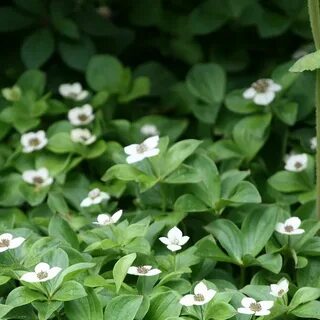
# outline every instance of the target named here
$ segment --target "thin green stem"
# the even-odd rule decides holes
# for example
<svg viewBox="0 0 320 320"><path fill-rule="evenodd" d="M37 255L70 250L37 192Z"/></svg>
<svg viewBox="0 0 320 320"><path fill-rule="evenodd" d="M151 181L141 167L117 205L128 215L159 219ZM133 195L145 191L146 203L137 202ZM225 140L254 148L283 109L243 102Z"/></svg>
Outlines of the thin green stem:
<svg viewBox="0 0 320 320"><path fill-rule="evenodd" d="M203 308L204 307L200 306L199 305L200 309L201 320L205 320Z"/></svg>
<svg viewBox="0 0 320 320"><path fill-rule="evenodd" d="M311 27L314 41L316 49L320 51L320 4L319 0L308 0L308 8ZM316 70L316 87L315 91L316 91L315 97L316 113L316 122L317 142L320 143L320 70ZM316 199L317 205L317 216L320 221L320 153L319 148L317 148L316 159L316 165L317 187L317 195Z"/></svg>
<svg viewBox="0 0 320 320"><path fill-rule="evenodd" d="M177 253L173 252L173 270L175 273L176 269L176 254Z"/></svg>

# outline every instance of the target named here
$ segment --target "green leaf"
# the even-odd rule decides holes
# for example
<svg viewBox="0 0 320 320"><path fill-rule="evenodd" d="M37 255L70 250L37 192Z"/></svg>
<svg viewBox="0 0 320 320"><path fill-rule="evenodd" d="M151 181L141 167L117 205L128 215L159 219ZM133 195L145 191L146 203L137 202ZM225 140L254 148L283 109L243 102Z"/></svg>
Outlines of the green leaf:
<svg viewBox="0 0 320 320"><path fill-rule="evenodd" d="M149 78L142 76L133 80L133 84L128 93L119 97L119 102L123 103L127 103L140 97L148 95L150 91L150 82Z"/></svg>
<svg viewBox="0 0 320 320"><path fill-rule="evenodd" d="M289 102L285 100L284 100L279 103L275 105L272 105L272 109L276 116L282 121L286 124L291 125L295 124L297 118L298 112L298 104L294 102Z"/></svg>
<svg viewBox="0 0 320 320"><path fill-rule="evenodd" d="M0 32L10 32L18 30L23 29L29 26L33 23L33 19L29 16L28 15L24 15L15 9L15 8L7 6L2 6L0 9Z"/></svg>
<svg viewBox="0 0 320 320"><path fill-rule="evenodd" d="M107 320L131 320L135 319L135 317L139 309L143 299L143 296L123 295L122 295L112 299L107 306L104 313L104 319Z"/></svg>
<svg viewBox="0 0 320 320"><path fill-rule="evenodd" d="M253 263L252 265L258 265L264 268L265 269L277 274L281 271L282 265L282 258L280 254L265 254L260 256L256 259L257 263Z"/></svg>
<svg viewBox="0 0 320 320"><path fill-rule="evenodd" d="M209 320L209 319L220 320L228 319L236 315L237 311L230 305L224 302L217 302L215 303L210 303L206 309L205 314L205 318Z"/></svg>
<svg viewBox="0 0 320 320"><path fill-rule="evenodd" d="M257 152L261 149L265 142L267 138L268 134L268 129L272 118L270 114L264 114L260 115L255 115L246 117L241 120L234 126L232 134L234 140L236 144L240 149L244 155L250 159L255 156Z"/></svg>
<svg viewBox="0 0 320 320"><path fill-rule="evenodd" d="M226 76L224 71L220 65L209 63L207 64L198 64L193 67L189 72L186 80L188 88L193 95L202 101L209 104L214 103L219 103L223 100L225 92L226 80Z"/></svg>
<svg viewBox="0 0 320 320"><path fill-rule="evenodd" d="M184 194L177 199L174 205L174 209L175 211L186 212L197 212L208 211L208 208L205 203L198 199L198 198L191 194Z"/></svg>
<svg viewBox="0 0 320 320"><path fill-rule="evenodd" d="M230 111L241 114L248 114L257 112L261 112L263 110L262 107L255 104L250 100L243 98L243 90L235 90L228 94L225 101L226 106Z"/></svg>
<svg viewBox="0 0 320 320"><path fill-rule="evenodd" d="M320 50L318 50L316 51L311 53L304 56L294 63L294 65L288 70L291 72L298 72L309 71L313 71L320 68Z"/></svg>
<svg viewBox="0 0 320 320"><path fill-rule="evenodd" d="M116 291L119 292L120 289L129 268L132 264L136 258L136 254L135 253L131 253L131 254L124 256L117 261L113 269L113 276L115 283L116 287Z"/></svg>
<svg viewBox="0 0 320 320"><path fill-rule="evenodd" d="M164 183L173 184L197 183L201 181L201 177L196 169L190 166L183 164L171 174L165 178Z"/></svg>
<svg viewBox="0 0 320 320"><path fill-rule="evenodd" d="M30 289L26 287L21 286L14 289L10 292L6 300L6 305L8 305L14 307L25 305L37 300L46 300L45 296L41 293Z"/></svg>
<svg viewBox="0 0 320 320"><path fill-rule="evenodd" d="M64 303L64 310L67 316L68 320L103 320L103 312L101 304L99 299L97 295L93 289L87 289L87 296L73 301L68 301Z"/></svg>
<svg viewBox="0 0 320 320"><path fill-rule="evenodd" d="M70 134L66 132L59 132L50 137L48 143L47 148L51 151L55 153L70 153L75 152L76 148L76 146L74 142L73 143L70 137Z"/></svg>
<svg viewBox="0 0 320 320"><path fill-rule="evenodd" d="M79 283L75 281L68 281L64 283L63 283L61 287L56 291L52 298L53 300L62 301L69 301L74 300L85 297L87 294L83 286Z"/></svg>
<svg viewBox="0 0 320 320"><path fill-rule="evenodd" d="M36 301L32 303L32 305L38 312L38 314L39 320L46 320L50 318L53 313L59 309L62 304L62 302L58 301L48 301L40 302Z"/></svg>
<svg viewBox="0 0 320 320"><path fill-rule="evenodd" d="M122 66L118 59L110 55L96 55L90 59L86 72L86 79L89 85L92 89L96 91L100 91L105 90L113 93L115 92L119 92L120 89L124 71Z"/></svg>
<svg viewBox="0 0 320 320"><path fill-rule="evenodd" d="M151 301L150 307L148 312L146 315L145 319L152 320L165 320L169 317L172 317L179 316L181 311L182 306L179 303L179 296L175 293L171 291L167 291L169 292L166 292L154 295Z"/></svg>
<svg viewBox="0 0 320 320"><path fill-rule="evenodd" d="M185 140L178 142L171 147L167 152L164 157L163 163L163 167L161 173L160 173L162 178L166 177L167 176L180 166L182 162L190 156L198 147L202 142L197 140L189 139L190 140Z"/></svg>
<svg viewBox="0 0 320 320"><path fill-rule="evenodd" d="M243 246L243 238L241 232L235 224L229 220L223 219L219 219L209 224L205 229L214 235L224 249L227 251L228 255L240 264L242 264Z"/></svg>
<svg viewBox="0 0 320 320"><path fill-rule="evenodd" d="M299 318L314 319L320 319L320 313L319 315L320 305L320 301L312 301L297 307L290 313L292 314Z"/></svg>
<svg viewBox="0 0 320 320"><path fill-rule="evenodd" d="M19 86L23 93L29 91L34 92L39 98L44 92L46 81L46 74L38 70L28 70L21 75L16 84Z"/></svg>
<svg viewBox="0 0 320 320"><path fill-rule="evenodd" d="M260 195L258 191L254 185L247 181L241 181L235 188L232 192L230 196L227 200L228 201L236 203L260 203L261 199Z"/></svg>
<svg viewBox="0 0 320 320"><path fill-rule="evenodd" d="M0 305L0 318L3 318L7 313L11 311L14 307L12 306L1 304Z"/></svg>
<svg viewBox="0 0 320 320"><path fill-rule="evenodd" d="M76 234L67 222L57 215L54 215L51 219L48 227L48 231L49 235L57 239L59 239L65 242L70 245L76 249L79 249L79 242Z"/></svg>
<svg viewBox="0 0 320 320"><path fill-rule="evenodd" d="M298 306L305 303L318 299L320 296L320 288L304 287L299 289L298 289L294 295L290 303L289 308L291 310L295 309Z"/></svg>
<svg viewBox="0 0 320 320"><path fill-rule="evenodd" d="M276 209L272 207L263 211L261 207L259 210L255 210L251 213L247 215L243 222L241 230L243 237L243 246L244 254L249 254L255 257L257 255L260 253L274 232L277 221L278 215Z"/></svg>
<svg viewBox="0 0 320 320"><path fill-rule="evenodd" d="M38 68L41 66L50 58L54 51L54 39L52 33L47 29L40 29L33 33L29 36L24 39L21 50L21 55L23 63L29 68Z"/></svg>

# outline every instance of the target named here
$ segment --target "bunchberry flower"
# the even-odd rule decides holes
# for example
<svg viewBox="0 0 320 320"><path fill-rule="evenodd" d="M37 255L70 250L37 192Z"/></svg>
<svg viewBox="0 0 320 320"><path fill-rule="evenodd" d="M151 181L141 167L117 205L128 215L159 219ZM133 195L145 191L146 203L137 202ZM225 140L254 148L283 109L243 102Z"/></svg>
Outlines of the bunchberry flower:
<svg viewBox="0 0 320 320"><path fill-rule="evenodd" d="M113 214L114 215L104 214L99 214L97 217L97 221L92 223L100 225L102 225L100 226L114 224L119 221L123 213L123 210L118 210L118 211Z"/></svg>
<svg viewBox="0 0 320 320"><path fill-rule="evenodd" d="M34 151L42 149L47 145L48 141L46 137L45 131L41 130L38 130L40 131L26 133L22 135L20 141L22 145L24 154L25 153L30 153Z"/></svg>
<svg viewBox="0 0 320 320"><path fill-rule="evenodd" d="M23 180L28 183L36 186L37 187L44 187L52 184L53 182L53 178L49 175L49 171L45 168L39 168L41 169L33 170L27 170L23 172L22 177Z"/></svg>
<svg viewBox="0 0 320 320"><path fill-rule="evenodd" d="M183 235L182 231L178 228L177 227L173 227L172 230L171 228L167 234L167 237L160 237L159 240L166 245L169 250L173 252L176 251L181 250L183 245L187 243L190 238L187 236L183 236Z"/></svg>
<svg viewBox="0 0 320 320"><path fill-rule="evenodd" d="M5 233L0 235L0 252L2 252L19 247L25 240L26 239L22 237L18 237L14 238L12 234L8 233Z"/></svg>
<svg viewBox="0 0 320 320"><path fill-rule="evenodd" d="M276 92L280 91L282 87L271 79L260 79L252 84L250 88L246 89L243 94L244 99L253 100L254 103L258 105L268 105L275 99L276 93Z"/></svg>
<svg viewBox="0 0 320 320"><path fill-rule="evenodd" d="M241 300L241 303L243 307L238 308L237 311L242 314L253 314L258 316L262 316L269 315L270 313L270 309L273 307L274 303L273 301L262 301L258 302L254 299L252 298L246 297Z"/></svg>
<svg viewBox="0 0 320 320"><path fill-rule="evenodd" d="M22 281L33 283L41 282L45 282L54 278L55 278L62 269L59 267L54 267L50 268L50 267L47 263L41 262L35 266L34 272L28 272L23 275L20 279Z"/></svg>
<svg viewBox="0 0 320 320"><path fill-rule="evenodd" d="M316 150L317 148L317 139L318 138L314 137L310 139L310 147L312 150Z"/></svg>
<svg viewBox="0 0 320 320"><path fill-rule="evenodd" d="M68 111L68 118L71 124L76 126L81 125L86 125L92 122L94 119L93 109L91 105L87 104L86 104L81 107L76 107Z"/></svg>
<svg viewBox="0 0 320 320"><path fill-rule="evenodd" d="M109 200L110 198L109 194L105 192L103 192L99 189L98 188L94 188L88 193L88 197L84 198L80 204L81 207L89 207L89 206L101 203L101 202Z"/></svg>
<svg viewBox="0 0 320 320"><path fill-rule="evenodd" d="M84 99L88 96L89 92L85 90L82 89L82 85L80 83L76 82L77 83L69 84L61 84L59 87L59 92L61 96L71 99L75 101L80 101Z"/></svg>
<svg viewBox="0 0 320 320"><path fill-rule="evenodd" d="M280 233L282 234L293 235L301 234L305 232L305 230L299 228L301 224L301 220L297 217L292 217L288 219L283 223L277 223L275 230Z"/></svg>
<svg viewBox="0 0 320 320"><path fill-rule="evenodd" d="M129 156L125 159L129 164L141 161L146 158L152 157L158 155L160 151L157 147L158 147L159 140L159 136L155 136L146 139L140 144L133 144L125 147L124 152Z"/></svg>
<svg viewBox="0 0 320 320"><path fill-rule="evenodd" d="M152 124L146 124L142 126L140 130L141 134L142 134L146 136L154 136L159 135L159 132L156 126Z"/></svg>
<svg viewBox="0 0 320 320"><path fill-rule="evenodd" d="M95 142L96 140L96 136L91 133L90 130L86 129L76 128L71 130L70 135L71 140L76 143L80 143L84 145L89 145Z"/></svg>
<svg viewBox="0 0 320 320"><path fill-rule="evenodd" d="M143 266L130 266L127 273L132 275L143 276L153 276L161 273L161 270L155 268L154 270L151 265L145 265Z"/></svg>
<svg viewBox="0 0 320 320"><path fill-rule="evenodd" d="M287 293L289 289L289 282L286 278L282 279L276 284L271 284L270 286L270 290L271 288L270 294L276 297L281 297Z"/></svg>
<svg viewBox="0 0 320 320"><path fill-rule="evenodd" d="M184 305L185 306L199 305L203 305L207 303L211 300L212 300L216 293L216 291L212 289L208 289L206 285L202 282L200 282L195 286L194 290L194 294L188 294L184 296L180 299L180 304Z"/></svg>
<svg viewBox="0 0 320 320"><path fill-rule="evenodd" d="M308 164L308 158L307 154L303 154L292 154L287 156L285 160L285 170L293 172L300 172L306 169Z"/></svg>

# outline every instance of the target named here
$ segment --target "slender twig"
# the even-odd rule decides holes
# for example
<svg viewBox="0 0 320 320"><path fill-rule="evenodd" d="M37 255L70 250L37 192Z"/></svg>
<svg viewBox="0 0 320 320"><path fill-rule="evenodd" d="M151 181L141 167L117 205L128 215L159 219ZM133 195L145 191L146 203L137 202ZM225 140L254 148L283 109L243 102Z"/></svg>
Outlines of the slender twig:
<svg viewBox="0 0 320 320"><path fill-rule="evenodd" d="M314 41L316 49L320 51L320 4L319 0L308 0L308 8L311 27ZM316 72L316 87L315 91L316 91L315 97L316 113L316 121L317 143L320 143L320 72L319 68ZM317 147L316 160L317 189L317 195L316 199L317 205L317 216L320 221L320 154L319 147Z"/></svg>

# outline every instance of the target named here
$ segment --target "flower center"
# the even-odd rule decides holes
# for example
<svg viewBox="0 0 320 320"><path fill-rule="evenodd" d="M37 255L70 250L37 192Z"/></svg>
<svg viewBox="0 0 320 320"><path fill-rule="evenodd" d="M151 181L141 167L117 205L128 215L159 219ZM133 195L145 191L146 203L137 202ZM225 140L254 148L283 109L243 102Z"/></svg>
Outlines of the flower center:
<svg viewBox="0 0 320 320"><path fill-rule="evenodd" d="M175 238L171 240L171 243L175 245L179 245L179 240L176 238Z"/></svg>
<svg viewBox="0 0 320 320"><path fill-rule="evenodd" d="M294 166L296 169L300 169L303 165L302 163L297 161L298 162L295 162Z"/></svg>
<svg viewBox="0 0 320 320"><path fill-rule="evenodd" d="M251 311L252 310L254 312L258 312L262 310L262 308L260 304L258 303L251 303L249 307Z"/></svg>
<svg viewBox="0 0 320 320"><path fill-rule="evenodd" d="M0 241L0 246L1 248L5 247L9 247L10 243L10 240L8 239L3 239L1 240Z"/></svg>
<svg viewBox="0 0 320 320"><path fill-rule="evenodd" d="M267 80L265 79L261 79L257 81L252 84L252 89L253 87L256 91L256 92L260 93L264 93L268 90L269 86L269 84Z"/></svg>
<svg viewBox="0 0 320 320"><path fill-rule="evenodd" d="M141 154L147 151L148 149L148 147L143 143L139 144L136 148L136 152L140 154Z"/></svg>
<svg viewBox="0 0 320 320"><path fill-rule="evenodd" d="M95 199L96 198L100 195L100 191L98 190L94 190L90 192L89 196L91 199Z"/></svg>
<svg viewBox="0 0 320 320"><path fill-rule="evenodd" d="M204 301L205 299L203 295L201 294L195 294L194 296L194 300L200 302L200 301Z"/></svg>
<svg viewBox="0 0 320 320"><path fill-rule="evenodd" d="M292 232L294 230L293 226L289 225L288 225L284 227L285 231L288 232Z"/></svg>
<svg viewBox="0 0 320 320"><path fill-rule="evenodd" d="M82 122L86 121L88 118L89 117L85 114L79 114L78 117L78 119Z"/></svg>
<svg viewBox="0 0 320 320"><path fill-rule="evenodd" d="M138 273L143 274L147 274L149 270L145 267L144 266L141 266L137 267L137 269Z"/></svg>
<svg viewBox="0 0 320 320"><path fill-rule="evenodd" d="M39 145L40 143L39 139L37 138L31 138L29 141L29 145L35 147Z"/></svg>
<svg viewBox="0 0 320 320"><path fill-rule="evenodd" d="M280 296L284 294L286 292L282 289L281 288L278 292L279 297Z"/></svg>
<svg viewBox="0 0 320 320"><path fill-rule="evenodd" d="M39 176L37 176L33 178L33 183L37 185L41 185L44 181L45 180L41 177Z"/></svg>
<svg viewBox="0 0 320 320"><path fill-rule="evenodd" d="M48 273L44 271L39 271L41 272L37 273L37 278L40 280L44 279L48 277Z"/></svg>

